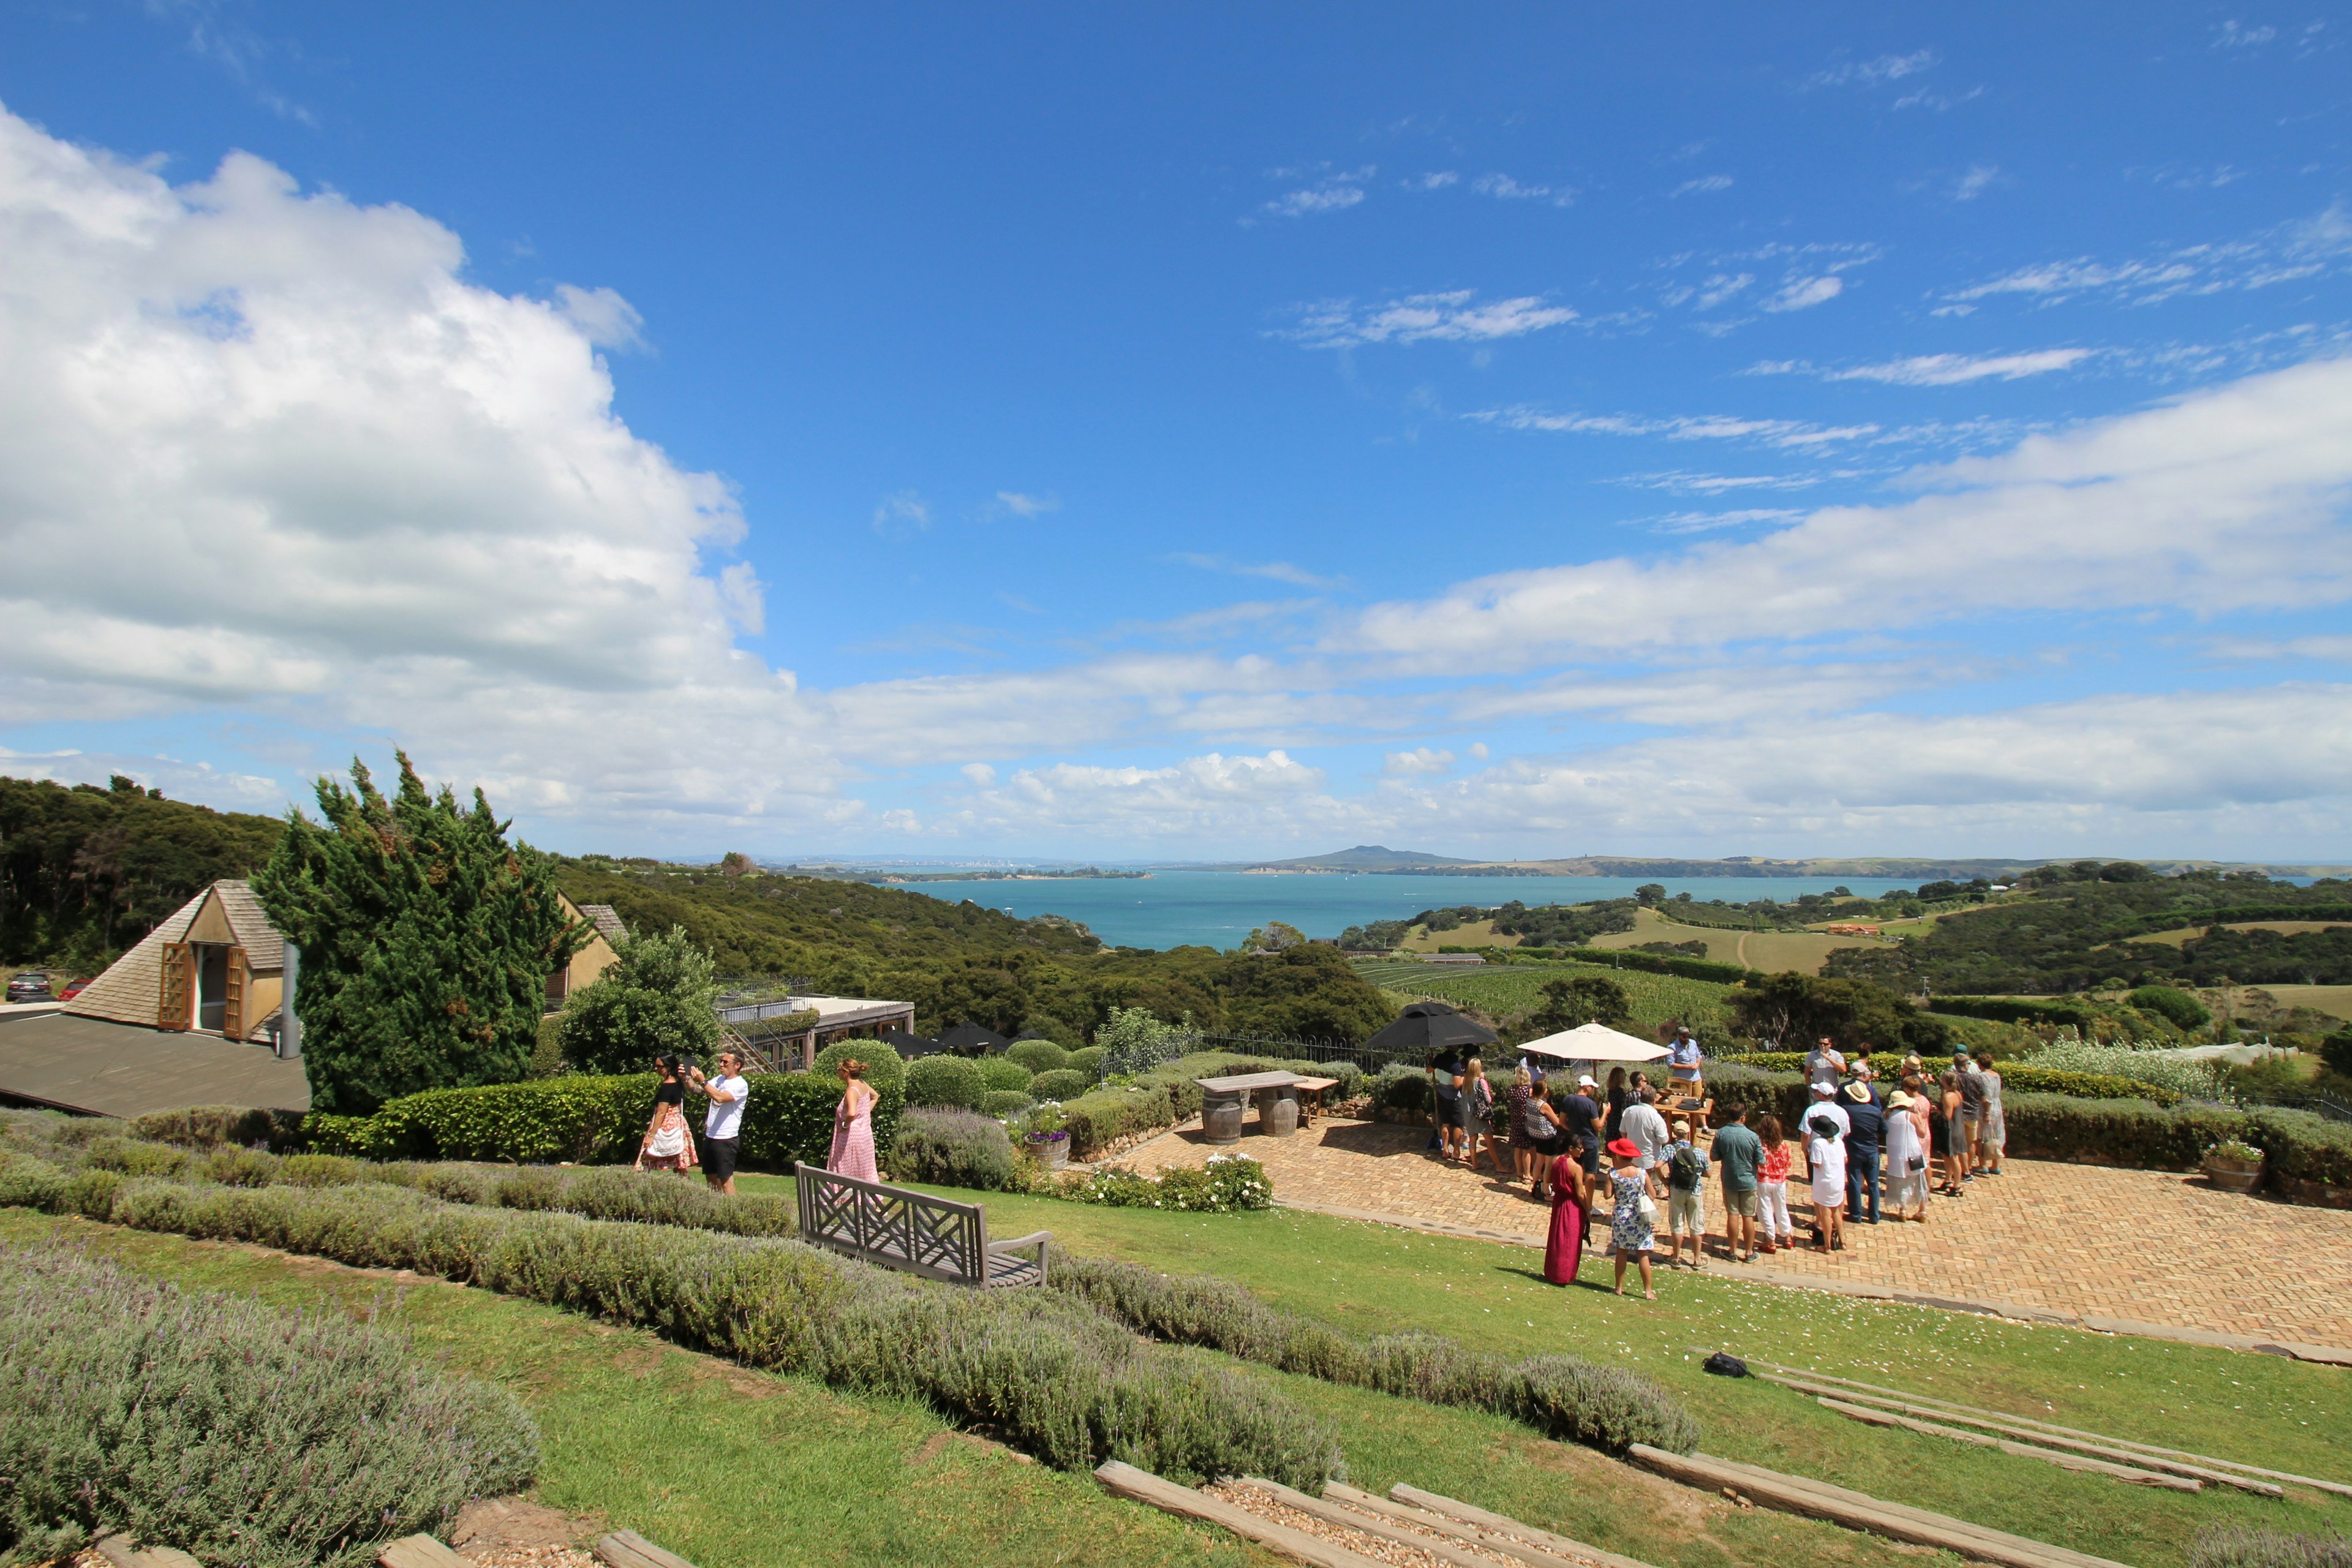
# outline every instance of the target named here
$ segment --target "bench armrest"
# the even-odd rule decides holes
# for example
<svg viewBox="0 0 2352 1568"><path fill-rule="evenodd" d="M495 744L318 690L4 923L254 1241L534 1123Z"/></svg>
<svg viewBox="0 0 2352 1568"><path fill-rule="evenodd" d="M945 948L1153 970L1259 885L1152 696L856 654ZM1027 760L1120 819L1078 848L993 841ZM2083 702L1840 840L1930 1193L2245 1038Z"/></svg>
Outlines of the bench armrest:
<svg viewBox="0 0 2352 1568"><path fill-rule="evenodd" d="M987 1243L985 1252L992 1255L1035 1247L1039 1283L1042 1287L1045 1281L1049 1255L1048 1248L1052 1235L1051 1231L1039 1231L1022 1237Z"/></svg>

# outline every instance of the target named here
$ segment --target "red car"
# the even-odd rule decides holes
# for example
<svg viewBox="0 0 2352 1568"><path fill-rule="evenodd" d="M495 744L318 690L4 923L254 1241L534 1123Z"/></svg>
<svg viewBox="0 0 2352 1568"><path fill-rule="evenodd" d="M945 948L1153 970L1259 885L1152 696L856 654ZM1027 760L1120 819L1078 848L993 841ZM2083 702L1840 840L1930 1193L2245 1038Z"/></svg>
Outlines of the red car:
<svg viewBox="0 0 2352 1568"><path fill-rule="evenodd" d="M58 994L58 1000L71 1000L79 994L90 982L86 979L79 979L68 984Z"/></svg>

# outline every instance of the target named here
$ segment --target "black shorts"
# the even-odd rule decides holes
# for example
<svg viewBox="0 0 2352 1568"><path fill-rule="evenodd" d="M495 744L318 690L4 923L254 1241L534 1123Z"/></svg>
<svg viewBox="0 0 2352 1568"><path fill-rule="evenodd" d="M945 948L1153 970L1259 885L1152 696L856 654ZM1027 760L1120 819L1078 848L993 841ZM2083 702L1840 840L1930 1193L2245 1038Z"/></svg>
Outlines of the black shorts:
<svg viewBox="0 0 2352 1568"><path fill-rule="evenodd" d="M702 1165L705 1177L713 1184L722 1184L732 1177L737 1168L740 1139L705 1139L703 1142Z"/></svg>

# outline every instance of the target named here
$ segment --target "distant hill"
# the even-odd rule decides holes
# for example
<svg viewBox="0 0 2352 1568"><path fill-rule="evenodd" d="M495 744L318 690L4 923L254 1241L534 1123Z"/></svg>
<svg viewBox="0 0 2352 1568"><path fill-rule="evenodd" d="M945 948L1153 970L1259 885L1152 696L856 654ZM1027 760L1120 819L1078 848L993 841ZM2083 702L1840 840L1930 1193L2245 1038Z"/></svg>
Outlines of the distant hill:
<svg viewBox="0 0 2352 1568"><path fill-rule="evenodd" d="M1380 846L1359 846L1349 849L1319 856L1250 864L1245 869L1258 871L1384 872L1475 866L1481 862L1420 852L1398 851Z"/></svg>

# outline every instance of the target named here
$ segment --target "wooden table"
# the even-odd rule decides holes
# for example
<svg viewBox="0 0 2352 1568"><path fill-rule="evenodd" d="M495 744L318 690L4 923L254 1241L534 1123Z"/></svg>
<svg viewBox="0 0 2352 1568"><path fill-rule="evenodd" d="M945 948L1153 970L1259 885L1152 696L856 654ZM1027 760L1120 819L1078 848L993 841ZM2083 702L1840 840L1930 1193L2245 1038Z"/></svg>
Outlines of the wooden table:
<svg viewBox="0 0 2352 1568"><path fill-rule="evenodd" d="M1255 1097L1259 1110L1259 1131L1265 1135L1282 1137L1295 1132L1299 1117L1297 1087L1302 1079L1286 1068L1193 1081L1203 1090L1203 1131L1211 1145L1228 1145L1240 1141L1244 1103Z"/></svg>
<svg viewBox="0 0 2352 1568"><path fill-rule="evenodd" d="M1337 1079L1300 1078L1295 1083L1300 1103L1300 1125L1309 1125L1322 1110L1322 1097L1325 1091L1338 1084Z"/></svg>

